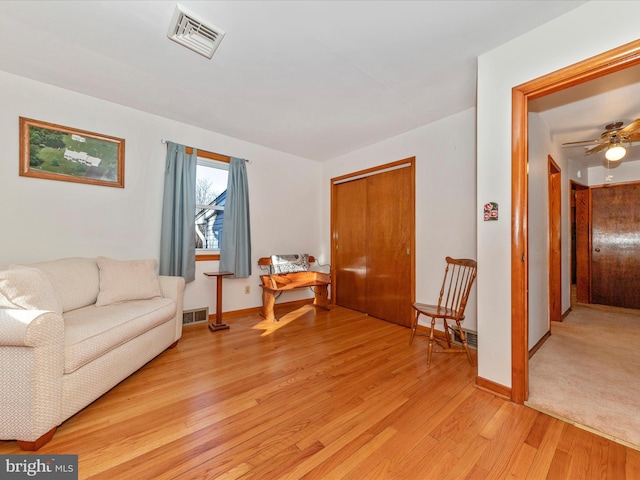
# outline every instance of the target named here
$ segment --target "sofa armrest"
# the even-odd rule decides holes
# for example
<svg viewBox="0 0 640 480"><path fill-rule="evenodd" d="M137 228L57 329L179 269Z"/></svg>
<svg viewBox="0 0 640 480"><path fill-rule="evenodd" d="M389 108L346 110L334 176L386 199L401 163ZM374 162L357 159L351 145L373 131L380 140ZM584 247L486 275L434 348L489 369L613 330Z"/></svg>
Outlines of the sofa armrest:
<svg viewBox="0 0 640 480"><path fill-rule="evenodd" d="M52 312L34 310L0 309L0 386L0 403L2 410L0 417L0 439L29 441L35 441L44 434L61 423L61 410L64 361L64 322L62 316Z"/></svg>
<svg viewBox="0 0 640 480"><path fill-rule="evenodd" d="M177 300L182 297L184 292L185 286L185 281L183 277L175 276L167 276L159 275L158 278L161 288L162 296L166 298L171 298Z"/></svg>
<svg viewBox="0 0 640 480"><path fill-rule="evenodd" d="M0 346L19 346L30 347L45 346L49 344L60 342L63 346L64 340L64 322L62 316L52 312L37 310L11 309L0 309Z"/></svg>
<svg viewBox="0 0 640 480"><path fill-rule="evenodd" d="M185 286L185 281L183 277L175 276L164 276L160 275L158 277L160 284L162 296L166 298L173 298L176 302L176 312L175 323L176 328L174 341L178 341L181 337L182 333L183 309L183 298Z"/></svg>

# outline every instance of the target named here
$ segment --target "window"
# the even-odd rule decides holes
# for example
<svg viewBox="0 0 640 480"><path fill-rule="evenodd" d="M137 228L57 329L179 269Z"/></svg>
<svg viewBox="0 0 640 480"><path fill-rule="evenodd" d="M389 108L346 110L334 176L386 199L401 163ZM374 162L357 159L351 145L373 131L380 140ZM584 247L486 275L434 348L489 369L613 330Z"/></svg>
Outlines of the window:
<svg viewBox="0 0 640 480"><path fill-rule="evenodd" d="M198 160L196 182L196 199L195 228L196 254L219 254L226 195L229 163L203 158L199 156Z"/></svg>

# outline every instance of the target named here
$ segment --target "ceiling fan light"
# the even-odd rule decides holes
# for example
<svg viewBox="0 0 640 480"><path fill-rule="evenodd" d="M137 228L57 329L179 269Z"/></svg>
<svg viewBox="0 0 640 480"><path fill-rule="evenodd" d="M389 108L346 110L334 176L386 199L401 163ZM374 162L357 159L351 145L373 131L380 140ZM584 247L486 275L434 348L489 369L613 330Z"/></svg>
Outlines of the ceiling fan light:
<svg viewBox="0 0 640 480"><path fill-rule="evenodd" d="M605 158L610 161L617 161L622 159L626 154L626 150L623 146L618 143L611 145L607 150L605 154Z"/></svg>

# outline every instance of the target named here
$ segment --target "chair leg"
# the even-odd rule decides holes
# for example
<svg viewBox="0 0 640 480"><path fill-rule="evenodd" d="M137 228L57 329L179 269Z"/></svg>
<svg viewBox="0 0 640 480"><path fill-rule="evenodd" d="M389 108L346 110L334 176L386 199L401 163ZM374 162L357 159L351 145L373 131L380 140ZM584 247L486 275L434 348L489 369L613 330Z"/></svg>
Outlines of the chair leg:
<svg viewBox="0 0 640 480"><path fill-rule="evenodd" d="M465 332L462 329L459 321L456 321L457 326L460 338L466 352L469 361L472 366L474 366L474 362L469 348L467 343L466 336Z"/></svg>
<svg viewBox="0 0 640 480"><path fill-rule="evenodd" d="M417 312L413 322L411 330L412 330L411 333L409 345L412 345L413 340L415 335L418 323L418 320L420 313L421 312Z"/></svg>
<svg viewBox="0 0 640 480"><path fill-rule="evenodd" d="M446 319L443 319L443 323L445 338L447 344L447 348L451 350L450 331L451 329L447 323Z"/></svg>
<svg viewBox="0 0 640 480"><path fill-rule="evenodd" d="M428 349L427 362L427 366L430 367L431 359L433 348L434 338L435 322L435 318L432 317L431 322L431 327L430 331Z"/></svg>

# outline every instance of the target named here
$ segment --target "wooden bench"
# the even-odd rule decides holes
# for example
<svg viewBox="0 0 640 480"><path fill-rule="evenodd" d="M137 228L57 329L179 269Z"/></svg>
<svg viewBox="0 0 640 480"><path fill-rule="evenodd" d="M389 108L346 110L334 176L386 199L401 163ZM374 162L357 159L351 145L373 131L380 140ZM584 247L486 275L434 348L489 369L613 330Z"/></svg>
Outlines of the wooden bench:
<svg viewBox="0 0 640 480"><path fill-rule="evenodd" d="M308 287L312 288L315 296L313 303L314 306L322 309L329 310L328 291L328 286L330 283L330 274L316 271L298 271L300 272L278 273L271 273L260 276L262 282L261 286L263 290L262 300L263 304L261 315L268 320L277 321L275 317L274 310L276 295L284 291ZM258 260L258 265L262 268L268 267L269 271L273 271L272 257L263 257ZM309 256L309 263L315 263L315 257Z"/></svg>

